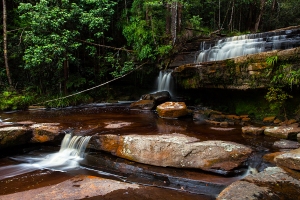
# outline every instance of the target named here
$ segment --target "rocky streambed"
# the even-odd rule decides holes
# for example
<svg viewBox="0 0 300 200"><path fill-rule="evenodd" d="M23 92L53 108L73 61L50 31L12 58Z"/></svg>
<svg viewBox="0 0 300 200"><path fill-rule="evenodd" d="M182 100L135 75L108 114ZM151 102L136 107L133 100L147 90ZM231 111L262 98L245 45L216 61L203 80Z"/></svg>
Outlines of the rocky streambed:
<svg viewBox="0 0 300 200"><path fill-rule="evenodd" d="M57 110L33 110L1 114L0 143L1 152L0 167L0 184L3 188L0 199L48 199L84 199L88 198L121 199L245 199L298 199L297 192L299 188L299 174L298 170L299 144L297 140L298 130L296 122L289 124L271 124L267 127L254 125L244 116L224 116L220 113L211 113L209 118L204 119L199 112L186 112L189 116L178 119L162 118L152 111L135 110L129 109L129 105L111 104L95 104L90 106ZM18 168L23 163L34 163L34 159L42 158L47 160L47 153L58 151L57 147L64 135L71 131L75 135L92 136L85 159L79 161L79 165L74 169L62 170L58 172L54 169L31 169L18 174L13 171L14 167ZM5 177L9 170L12 176ZM269 134L270 130L279 134Z"/></svg>

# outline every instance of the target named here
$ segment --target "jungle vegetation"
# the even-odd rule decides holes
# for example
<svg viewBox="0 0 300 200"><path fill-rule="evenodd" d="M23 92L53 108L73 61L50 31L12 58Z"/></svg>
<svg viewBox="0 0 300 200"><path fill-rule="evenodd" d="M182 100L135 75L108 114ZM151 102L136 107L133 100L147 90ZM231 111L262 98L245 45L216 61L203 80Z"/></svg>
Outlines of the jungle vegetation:
<svg viewBox="0 0 300 200"><path fill-rule="evenodd" d="M267 31L279 28L300 24L299 0L158 0L34 0L2 0L2 7L1 14L3 22L1 27L3 31L0 48L3 53L0 59L0 101L2 110L22 108L41 101L66 95L86 89L123 75L134 69L142 63L148 63L142 68L146 71L167 68L174 54L182 50L186 41L201 37L206 38L215 37L221 34L230 35ZM102 98L108 94L106 89L99 90L77 96L72 99L61 101L55 104L68 105Z"/></svg>

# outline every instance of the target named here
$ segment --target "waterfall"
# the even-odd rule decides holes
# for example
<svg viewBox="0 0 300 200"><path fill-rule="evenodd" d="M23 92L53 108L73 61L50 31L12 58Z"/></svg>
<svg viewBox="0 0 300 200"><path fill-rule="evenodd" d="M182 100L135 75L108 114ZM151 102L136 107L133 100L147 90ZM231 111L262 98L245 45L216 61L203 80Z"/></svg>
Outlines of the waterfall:
<svg viewBox="0 0 300 200"><path fill-rule="evenodd" d="M200 45L200 52L198 56L196 61L197 63L222 60L230 58L263 52L268 51L282 49L287 49L296 47L300 46L300 29L295 29L293 30L287 30L276 32L268 32L264 33L252 34L230 37L212 42L202 42Z"/></svg>
<svg viewBox="0 0 300 200"><path fill-rule="evenodd" d="M170 70L166 70L164 71L160 71L158 78L158 84L157 91L168 91L171 95L171 93L173 89L173 81L172 72L174 71Z"/></svg>
<svg viewBox="0 0 300 200"><path fill-rule="evenodd" d="M0 167L3 175L0 176L0 180L10 177L12 177L34 171L40 169L46 169L64 171L68 169L72 169L79 166L78 162L84 158L84 153L89 141L92 136L73 136L73 138L71 134L66 134L61 144L61 147L59 151L60 152L49 154L43 157L34 158L30 157L15 157L11 159L24 162L30 162L28 163L15 165Z"/></svg>

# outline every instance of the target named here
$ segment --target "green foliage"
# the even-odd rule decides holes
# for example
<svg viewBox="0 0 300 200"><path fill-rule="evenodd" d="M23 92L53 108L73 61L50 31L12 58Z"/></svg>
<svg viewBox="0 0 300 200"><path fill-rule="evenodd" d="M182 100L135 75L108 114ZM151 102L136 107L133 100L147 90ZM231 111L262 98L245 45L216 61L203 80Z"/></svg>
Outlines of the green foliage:
<svg viewBox="0 0 300 200"><path fill-rule="evenodd" d="M275 64L276 64L278 60L278 56L270 56L272 57L267 57L266 60L267 65L271 67L275 66Z"/></svg>
<svg viewBox="0 0 300 200"><path fill-rule="evenodd" d="M197 16L191 16L193 17L189 20L193 28L193 29L197 29L200 30L201 28L201 24L202 18L200 16L196 15Z"/></svg>
<svg viewBox="0 0 300 200"><path fill-rule="evenodd" d="M285 104L286 100L290 98L292 98L294 97L288 94L280 88L275 88L271 87L265 97L266 99L270 104L270 109L274 111L280 112L281 109L284 109L284 113L286 117Z"/></svg>
<svg viewBox="0 0 300 200"><path fill-rule="evenodd" d="M9 110L24 109L30 105L34 100L35 98L33 97L35 96L30 93L21 94L14 90L4 90L0 96L0 110Z"/></svg>

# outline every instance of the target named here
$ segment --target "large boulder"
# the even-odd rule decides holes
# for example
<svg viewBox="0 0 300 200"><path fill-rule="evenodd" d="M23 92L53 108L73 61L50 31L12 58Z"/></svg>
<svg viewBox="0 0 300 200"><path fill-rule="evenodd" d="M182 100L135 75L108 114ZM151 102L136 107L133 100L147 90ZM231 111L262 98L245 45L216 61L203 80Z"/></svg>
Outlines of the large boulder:
<svg viewBox="0 0 300 200"><path fill-rule="evenodd" d="M244 134L255 135L259 135L263 134L264 130L264 128L260 127L248 126L244 126L246 127L242 127L242 131Z"/></svg>
<svg viewBox="0 0 300 200"><path fill-rule="evenodd" d="M61 133L61 127L57 126L60 124L58 123L41 123L37 124L34 124L29 127L32 129L33 138L32 136L31 141L33 143L42 143L57 140L61 140L63 136Z"/></svg>
<svg viewBox="0 0 300 200"><path fill-rule="evenodd" d="M184 168L196 168L208 171L213 171L221 173L228 172L242 166L250 155L252 151L251 149L243 145L232 142L216 141L206 141L200 142L198 139L180 134L152 135L113 135L109 134L107 135L100 135L94 136L90 143L90 147L95 149L102 150L112 153L112 154L126 159L142 163L158 166Z"/></svg>
<svg viewBox="0 0 300 200"><path fill-rule="evenodd" d="M300 127L288 126L276 126L274 127L266 127L264 131L264 134L270 136L283 139L292 139L296 140L297 138L297 134L300 133Z"/></svg>
<svg viewBox="0 0 300 200"><path fill-rule="evenodd" d="M299 199L300 182L299 179L292 176L287 172L281 168L277 167L270 167L259 173L246 176L245 178L232 184L221 192L217 198L217 200L234 199L238 200L239 199L250 199L257 200L264 199L268 200L281 199ZM300 172L294 172L299 173Z"/></svg>
<svg viewBox="0 0 300 200"><path fill-rule="evenodd" d="M188 114L189 112L187 108L185 103L183 102L166 102L157 106L156 110L159 116L163 118L176 118L184 116Z"/></svg>
<svg viewBox="0 0 300 200"><path fill-rule="evenodd" d="M22 145L28 143L30 140L32 136L32 131L29 129L25 127L19 126L13 126L11 127L6 127L0 128L0 149L12 146Z"/></svg>
<svg viewBox="0 0 300 200"><path fill-rule="evenodd" d="M141 98L143 100L152 100L156 103L158 104L163 103L171 99L171 96L169 92L167 91L160 91L158 92L152 93L143 95Z"/></svg>
<svg viewBox="0 0 300 200"><path fill-rule="evenodd" d="M286 167L292 169L296 170L300 170L300 148L293 150L290 151L277 156L274 159L275 161L278 165Z"/></svg>

